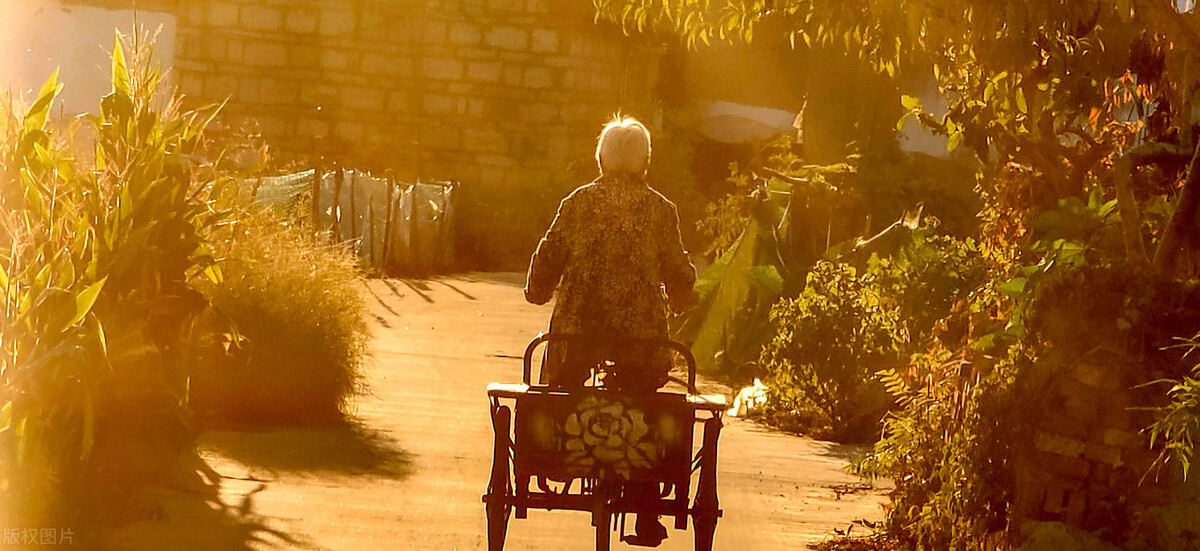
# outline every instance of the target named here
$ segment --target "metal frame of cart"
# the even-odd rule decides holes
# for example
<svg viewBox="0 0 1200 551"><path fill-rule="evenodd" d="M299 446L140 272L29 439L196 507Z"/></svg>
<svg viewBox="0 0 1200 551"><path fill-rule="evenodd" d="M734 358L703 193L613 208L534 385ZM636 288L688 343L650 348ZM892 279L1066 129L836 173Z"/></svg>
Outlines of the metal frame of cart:
<svg viewBox="0 0 1200 551"><path fill-rule="evenodd" d="M686 394L664 390L638 395L593 386L567 391L531 384L532 360L536 347L551 340L580 339L584 336L541 334L528 345L524 357L523 384L492 384L487 387L495 438L492 472L484 499L488 526L488 549L494 551L503 550L509 516L525 519L529 509L590 511L596 534L596 550L609 550L612 530L625 537L625 516L631 512L673 516L675 530L685 529L691 516L696 550L711 550L717 519L721 516L716 483L717 447L725 396L699 395L695 389L695 361L686 346L666 339L655 343L676 350L687 362ZM657 497L631 493L633 486L657 488ZM703 425L702 445L694 446L694 425Z"/></svg>

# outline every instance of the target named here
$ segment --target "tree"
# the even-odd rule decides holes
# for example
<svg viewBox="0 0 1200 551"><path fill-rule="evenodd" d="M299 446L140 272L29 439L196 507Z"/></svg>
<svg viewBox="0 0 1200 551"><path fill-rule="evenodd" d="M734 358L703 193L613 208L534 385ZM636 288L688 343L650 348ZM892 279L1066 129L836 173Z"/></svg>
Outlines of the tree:
<svg viewBox="0 0 1200 551"><path fill-rule="evenodd" d="M931 75L947 108L926 108L915 96L903 97L906 113L897 126L914 117L935 132L947 136L949 150L965 145L981 160L984 192L1006 185L1004 168L1012 164L1032 169L1037 183L1026 206L1025 218L1056 205L1061 198L1082 196L1089 183L1101 181L1117 197L1126 229L1127 254L1145 259L1137 198L1152 193L1196 197L1195 177L1178 182L1181 169L1196 151L1190 115L1197 81L1195 67L1200 58L1200 22L1194 12L1180 13L1169 0L1072 1L1068 0L723 0L594 0L598 18L618 22L628 33L654 27L673 30L692 48L716 40L751 41L762 24L778 19L794 47L838 46L870 63L879 72L912 80ZM1193 250L1197 224L1193 200L1180 201L1179 214L1158 241L1167 247L1156 255L1157 267L1191 275L1190 263L1179 262L1179 251ZM1156 181L1131 178L1131 172L1144 164L1161 168ZM1126 189L1134 181L1142 183L1135 189Z"/></svg>

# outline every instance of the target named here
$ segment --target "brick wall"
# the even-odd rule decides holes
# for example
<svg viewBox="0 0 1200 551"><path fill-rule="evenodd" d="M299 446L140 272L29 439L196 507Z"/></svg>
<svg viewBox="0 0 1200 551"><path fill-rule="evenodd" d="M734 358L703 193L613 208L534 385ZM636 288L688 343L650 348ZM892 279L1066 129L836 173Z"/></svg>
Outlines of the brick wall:
<svg viewBox="0 0 1200 551"><path fill-rule="evenodd" d="M1137 387L1147 378L1145 365L1119 350L1098 348L1083 357L1066 363L1036 390L1044 402L1032 407L1045 413L1032 422L1032 433L1018 443L1016 452L1013 524L1019 536L1027 536L1028 521L1056 521L1089 531L1104 531L1105 537L1118 542L1148 529L1138 517L1153 507L1163 506L1171 500L1171 489L1179 484L1178 467L1174 465L1156 472L1150 469L1158 454L1150 449L1147 436L1139 431L1153 421L1153 415L1143 409L1161 398L1161 388Z"/></svg>
<svg viewBox="0 0 1200 551"><path fill-rule="evenodd" d="M378 171L391 169L399 179L457 180L462 183L460 258L474 259L477 266L516 267L528 257L560 197L595 173L590 157L599 126L618 110L652 120L659 52L610 28L592 23L590 2L554 0L194 0L179 3L175 71L183 93L201 100L230 100L227 113L255 117L271 145L281 153Z"/></svg>

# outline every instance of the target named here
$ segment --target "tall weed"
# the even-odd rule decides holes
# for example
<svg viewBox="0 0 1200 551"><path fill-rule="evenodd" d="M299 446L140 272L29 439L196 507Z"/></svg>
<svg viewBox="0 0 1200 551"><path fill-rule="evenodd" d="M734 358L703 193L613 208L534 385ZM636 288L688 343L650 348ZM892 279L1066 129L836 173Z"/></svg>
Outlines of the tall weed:
<svg viewBox="0 0 1200 551"><path fill-rule="evenodd" d="M360 372L369 339L363 281L355 266L352 252L342 246L321 245L306 232L269 211L244 216L215 244L222 261L224 280L220 285L206 285L206 293L217 308L235 324L245 342L229 356L219 356L193 375L192 406L211 423L264 424L331 421L345 411L346 400L361 388Z"/></svg>

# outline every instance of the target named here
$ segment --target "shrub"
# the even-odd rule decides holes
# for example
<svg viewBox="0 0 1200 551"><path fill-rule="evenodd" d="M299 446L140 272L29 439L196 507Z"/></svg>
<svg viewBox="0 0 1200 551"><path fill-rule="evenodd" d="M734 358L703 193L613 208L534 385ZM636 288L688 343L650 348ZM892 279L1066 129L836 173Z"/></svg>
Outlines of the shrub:
<svg viewBox="0 0 1200 551"><path fill-rule="evenodd" d="M844 435L849 424L861 429L856 418L858 414L879 404L870 404L882 394L869 391L873 370L898 360L901 343L899 312L882 301L872 288L873 276L859 277L855 269L849 265L821 262L809 273L805 289L797 299L783 299L772 308L771 317L777 328L776 336L764 348L760 362L770 375L767 415L772 422L821 437Z"/></svg>
<svg viewBox="0 0 1200 551"><path fill-rule="evenodd" d="M360 373L369 337L362 283L351 252L344 247L322 245L298 228L268 211L247 216L215 246L222 261L223 284L207 286L206 293L218 310L232 322L245 342L227 356L216 356L194 375L191 388L192 407L211 422L268 423L310 422L337 419L350 396L361 386Z"/></svg>
<svg viewBox="0 0 1200 551"><path fill-rule="evenodd" d="M983 266L973 242L931 235L932 227L909 229L899 250L889 257L870 256L861 272L850 264L820 262L809 272L804 290L797 298L780 300L771 311L776 334L764 349L759 364L770 376L772 390L766 413L768 422L800 432L841 439L861 439L870 436L890 402L875 379L878 372L904 364L910 354L927 349L937 340L961 338L961 329L941 323L984 278Z"/></svg>
<svg viewBox="0 0 1200 551"><path fill-rule="evenodd" d="M883 381L902 407L883 420L883 435L870 453L852 467L856 475L890 478L895 484L892 507L886 520L887 531L905 544L904 548L961 550L978 548L991 533L1006 528L1013 486L1010 451L1015 428L1010 422L1010 393L1020 348L1014 347L1010 356L992 364L965 350L955 354L943 349L914 356L908 368L886 374Z"/></svg>

